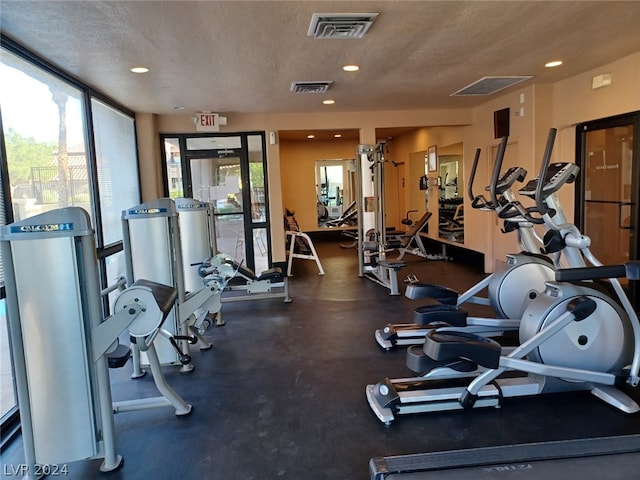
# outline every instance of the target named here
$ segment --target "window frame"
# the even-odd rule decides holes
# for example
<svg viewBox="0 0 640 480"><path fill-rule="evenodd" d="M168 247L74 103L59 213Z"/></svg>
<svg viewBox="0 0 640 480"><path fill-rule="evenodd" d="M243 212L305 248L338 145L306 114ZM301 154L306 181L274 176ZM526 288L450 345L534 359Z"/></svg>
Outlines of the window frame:
<svg viewBox="0 0 640 480"><path fill-rule="evenodd" d="M107 245L104 242L102 220L102 207L100 201L97 167L97 160L92 103L94 99L131 118L134 138L137 179L138 201L142 199L142 188L140 176L140 163L135 113L118 102L48 61L4 34L0 32L0 48L14 55L34 67L79 90L83 104L85 153L87 166L91 208L94 221L95 237L101 284L103 288L107 286L106 269L106 258L123 251L123 240ZM2 201L5 208L5 219L7 224L14 222L11 193L9 186L8 163L0 105L0 169L2 185ZM19 423L19 411L16 405L3 419L1 427L3 431ZM0 299L6 298L6 291L3 282L0 286ZM105 313L108 313L108 304L106 298L104 302ZM3 438L2 448L12 437Z"/></svg>

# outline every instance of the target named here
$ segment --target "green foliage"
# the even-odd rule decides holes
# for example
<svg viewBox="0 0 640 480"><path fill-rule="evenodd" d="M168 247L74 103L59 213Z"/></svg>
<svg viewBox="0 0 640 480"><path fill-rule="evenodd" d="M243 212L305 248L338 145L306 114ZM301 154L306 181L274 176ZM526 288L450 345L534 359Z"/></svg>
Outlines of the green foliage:
<svg viewBox="0 0 640 480"><path fill-rule="evenodd" d="M29 181L32 167L43 166L50 166L58 147L55 143L37 142L33 137L25 137L10 128L5 133L5 140L7 155L10 182L14 185L20 183Z"/></svg>
<svg viewBox="0 0 640 480"><path fill-rule="evenodd" d="M249 164L250 178L250 182L253 187L264 187L265 183L264 176L264 170L262 162L250 162Z"/></svg>

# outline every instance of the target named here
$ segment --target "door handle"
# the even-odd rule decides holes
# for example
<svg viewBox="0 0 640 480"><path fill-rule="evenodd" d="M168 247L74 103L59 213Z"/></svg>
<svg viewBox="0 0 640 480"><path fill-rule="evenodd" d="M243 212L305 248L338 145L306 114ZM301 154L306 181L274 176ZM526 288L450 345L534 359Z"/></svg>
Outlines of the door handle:
<svg viewBox="0 0 640 480"><path fill-rule="evenodd" d="M628 216L629 224L627 225L624 224L623 213L623 207L627 206L629 207L633 206L633 202L618 202L618 220L619 228L625 230L629 230L633 229L631 218L631 209L629 208Z"/></svg>

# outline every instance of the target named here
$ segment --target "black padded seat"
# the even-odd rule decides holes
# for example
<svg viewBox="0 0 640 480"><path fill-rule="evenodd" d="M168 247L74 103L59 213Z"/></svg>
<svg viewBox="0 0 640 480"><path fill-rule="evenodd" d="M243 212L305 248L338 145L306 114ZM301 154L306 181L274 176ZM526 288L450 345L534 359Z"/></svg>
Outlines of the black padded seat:
<svg viewBox="0 0 640 480"><path fill-rule="evenodd" d="M379 261L378 264L379 265L383 267L392 269L397 270L401 268L406 266L406 262L400 261L393 261L385 260L383 261Z"/></svg>
<svg viewBox="0 0 640 480"><path fill-rule="evenodd" d="M233 263L233 267L238 270L238 272L245 276L246 277L255 280L256 276L254 271L239 263L234 261Z"/></svg>
<svg viewBox="0 0 640 480"><path fill-rule="evenodd" d="M258 281L264 280L268 280L272 282L278 282L283 281L283 274L282 269L278 267L276 267L263 271L257 279Z"/></svg>
<svg viewBox="0 0 640 480"><path fill-rule="evenodd" d="M108 367L114 369L123 367L127 362L130 357L131 352L130 348L122 344L118 344L115 350L107 355L108 363Z"/></svg>
<svg viewBox="0 0 640 480"><path fill-rule="evenodd" d="M164 320L176 301L177 297L177 289L173 287L144 279L138 279L132 285L132 287L139 286L149 288L159 308L163 314L163 320Z"/></svg>

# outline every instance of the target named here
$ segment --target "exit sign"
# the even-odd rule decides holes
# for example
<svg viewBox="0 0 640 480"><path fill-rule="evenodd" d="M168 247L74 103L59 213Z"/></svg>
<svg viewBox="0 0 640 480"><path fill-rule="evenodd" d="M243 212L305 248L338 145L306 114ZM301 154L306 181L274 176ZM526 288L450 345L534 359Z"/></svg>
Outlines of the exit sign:
<svg viewBox="0 0 640 480"><path fill-rule="evenodd" d="M199 113L196 117L196 130L200 132L218 132L220 127L219 118L219 114L209 113Z"/></svg>

